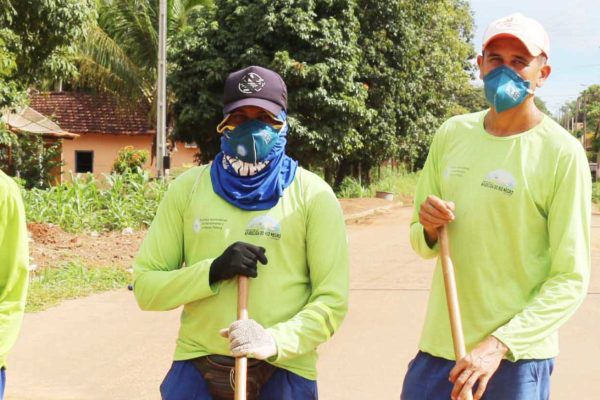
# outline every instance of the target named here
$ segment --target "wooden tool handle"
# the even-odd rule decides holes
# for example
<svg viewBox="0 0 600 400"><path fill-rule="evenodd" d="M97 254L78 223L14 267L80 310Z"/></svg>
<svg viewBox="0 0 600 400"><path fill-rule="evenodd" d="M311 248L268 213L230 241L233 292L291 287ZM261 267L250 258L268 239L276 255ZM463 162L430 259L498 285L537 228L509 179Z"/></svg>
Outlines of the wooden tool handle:
<svg viewBox="0 0 600 400"><path fill-rule="evenodd" d="M235 400L246 400L247 364L247 357L237 357L235 364ZM248 319L248 311L247 306L249 281L247 276L238 276L238 292L237 315L238 320L244 320Z"/></svg>
<svg viewBox="0 0 600 400"><path fill-rule="evenodd" d="M249 278L245 276L238 276L238 295L237 316L238 320L244 320L248 319L248 312L247 308L248 296Z"/></svg>
<svg viewBox="0 0 600 400"><path fill-rule="evenodd" d="M450 320L455 356L457 361L466 356L466 349L463 332L459 305L455 277L453 264L450 255L447 227L444 226L438 229L438 239L440 243L441 257L446 296ZM472 392L466 397L470 400L472 399Z"/></svg>

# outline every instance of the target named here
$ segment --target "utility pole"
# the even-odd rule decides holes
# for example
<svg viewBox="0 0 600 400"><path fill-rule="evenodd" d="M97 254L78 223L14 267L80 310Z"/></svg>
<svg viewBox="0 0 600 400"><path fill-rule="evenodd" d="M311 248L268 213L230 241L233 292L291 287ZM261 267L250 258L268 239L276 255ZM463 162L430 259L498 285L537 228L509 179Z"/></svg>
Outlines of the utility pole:
<svg viewBox="0 0 600 400"><path fill-rule="evenodd" d="M163 178L168 174L169 162L166 146L166 52L167 20L167 0L160 0L159 11L159 30L158 53L158 59L157 68L158 72L157 91L157 111L156 142L156 160L157 176Z"/></svg>
<svg viewBox="0 0 600 400"><path fill-rule="evenodd" d="M586 96L584 92L583 97L583 140L584 150L588 151L587 150L587 134L586 136L587 130L587 117L586 100Z"/></svg>
<svg viewBox="0 0 600 400"><path fill-rule="evenodd" d="M578 97L576 103L576 107L575 120L577 124L579 122L580 106L580 100Z"/></svg>

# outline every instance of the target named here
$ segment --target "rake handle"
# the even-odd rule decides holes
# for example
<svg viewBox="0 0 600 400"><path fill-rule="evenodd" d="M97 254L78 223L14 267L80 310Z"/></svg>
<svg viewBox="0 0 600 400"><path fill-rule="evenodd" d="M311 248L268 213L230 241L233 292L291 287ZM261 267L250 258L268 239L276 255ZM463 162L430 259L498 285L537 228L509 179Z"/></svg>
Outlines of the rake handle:
<svg viewBox="0 0 600 400"><path fill-rule="evenodd" d="M446 224L444 226L438 229L438 239L440 243L440 250L446 297L450 319L451 329L455 355L457 361L466 356L466 348L464 338L459 305L453 264L450 256L449 241ZM472 393L469 393L467 399L472 400Z"/></svg>
<svg viewBox="0 0 600 400"><path fill-rule="evenodd" d="M235 400L246 400L247 390L246 391L247 375L247 357L237 357L235 361ZM249 278L245 276L238 276L238 287L237 316L238 320L244 320L248 319L248 311L247 307Z"/></svg>

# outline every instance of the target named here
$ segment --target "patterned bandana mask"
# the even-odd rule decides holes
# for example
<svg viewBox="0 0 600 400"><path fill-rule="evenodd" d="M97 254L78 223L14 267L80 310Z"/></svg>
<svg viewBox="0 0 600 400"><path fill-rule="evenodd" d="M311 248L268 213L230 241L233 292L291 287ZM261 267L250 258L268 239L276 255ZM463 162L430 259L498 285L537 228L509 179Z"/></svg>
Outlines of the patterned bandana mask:
<svg viewBox="0 0 600 400"><path fill-rule="evenodd" d="M263 137L256 137L257 132L249 129L252 141L250 150L246 147L241 153L245 150L252 155L252 161L256 158L257 162L248 162L243 160L237 146L243 143L247 146L250 141L233 140L235 128L227 125L227 116L216 130L223 133L221 137L221 152L217 154L211 166L211 179L214 192L223 199L234 206L244 210L266 210L275 206L283 194L284 190L293 183L298 163L285 154L286 138L288 127L286 120L286 113L282 111L274 119L277 123L266 130L270 140ZM254 128L263 124L253 124ZM274 138L273 132L278 133Z"/></svg>
<svg viewBox="0 0 600 400"><path fill-rule="evenodd" d="M238 175L243 177L246 176L253 176L260 172L269 165L270 161L269 160L261 161L257 163L251 163L245 162L240 159L225 154L222 160L223 168L227 170L227 169L231 168Z"/></svg>

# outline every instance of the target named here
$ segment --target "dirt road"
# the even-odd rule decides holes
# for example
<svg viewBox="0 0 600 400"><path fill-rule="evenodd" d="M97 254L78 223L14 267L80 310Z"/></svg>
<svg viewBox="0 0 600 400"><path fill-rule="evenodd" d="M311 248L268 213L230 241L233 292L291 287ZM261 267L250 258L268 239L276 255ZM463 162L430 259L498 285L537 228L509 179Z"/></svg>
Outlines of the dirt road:
<svg viewBox="0 0 600 400"><path fill-rule="evenodd" d="M176 336L179 311L160 313L139 311L131 293L123 290L67 302L43 313L26 315L22 334L9 359L7 400L85 400L89 399L118 400L158 400L158 385L169 366ZM323 400L360 400L398 399L402 380L407 364L415 354L426 305L433 262L420 260L408 246L408 221L410 209L400 208L348 225L348 231L351 249L351 286L350 311L344 324L331 341L321 347L319 390ZM558 358L553 380L553 399L598 399L600 391L600 384L596 383L600 372L600 285L600 215L593 218L593 274L588 297L579 311L561 331L561 354Z"/></svg>

